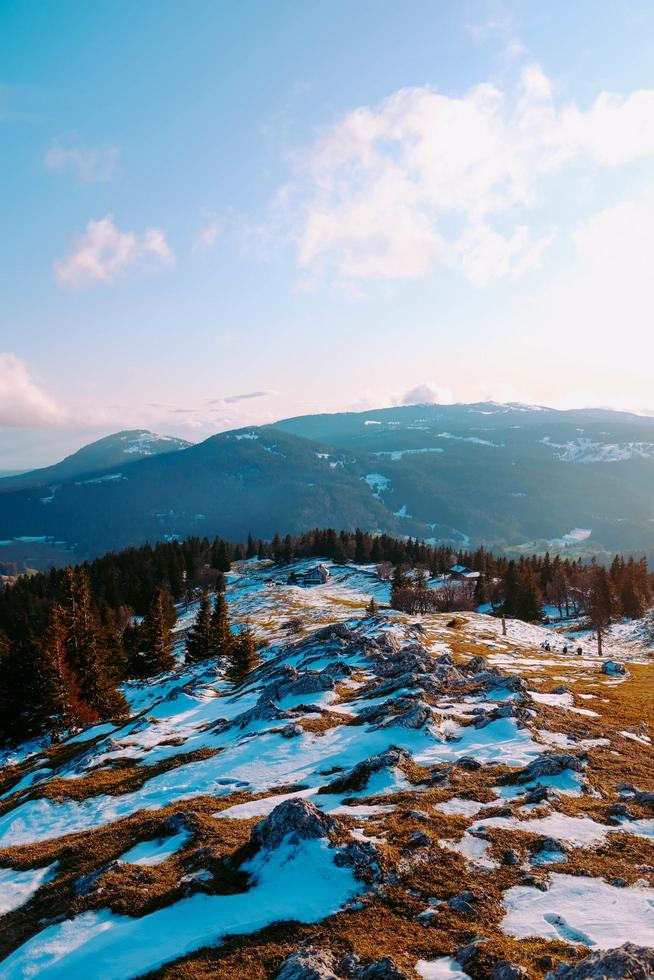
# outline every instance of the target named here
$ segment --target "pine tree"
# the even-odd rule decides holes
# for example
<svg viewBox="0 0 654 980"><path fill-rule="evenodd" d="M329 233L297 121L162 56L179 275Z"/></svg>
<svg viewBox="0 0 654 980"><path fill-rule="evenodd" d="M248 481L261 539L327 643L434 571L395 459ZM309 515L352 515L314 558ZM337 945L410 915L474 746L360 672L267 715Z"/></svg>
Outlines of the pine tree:
<svg viewBox="0 0 654 980"><path fill-rule="evenodd" d="M122 694L117 690L106 661L106 652L102 649L101 633L91 601L88 574L84 568L68 568L66 575L65 613L67 662L78 680L81 697L97 714L101 720L126 714L127 706Z"/></svg>
<svg viewBox="0 0 654 980"><path fill-rule="evenodd" d="M72 727L98 720L98 713L83 700L78 680L68 664L66 648L67 634L63 607L56 602L51 608L47 627L40 641L40 668L37 683L40 687L40 700L42 705L44 722L56 739Z"/></svg>
<svg viewBox="0 0 654 980"><path fill-rule="evenodd" d="M194 623L188 635L186 645L186 661L195 662L207 659L213 655L213 649L211 623L212 615L209 595L206 590L202 595Z"/></svg>
<svg viewBox="0 0 654 980"><path fill-rule="evenodd" d="M366 615L369 617L376 617L378 614L378 605L373 595L370 600L369 604L366 608Z"/></svg>
<svg viewBox="0 0 654 980"><path fill-rule="evenodd" d="M514 614L517 618L529 622L540 620L542 615L542 602L539 588L534 574L529 567L525 566L519 573L515 597Z"/></svg>
<svg viewBox="0 0 654 980"><path fill-rule="evenodd" d="M244 629L235 639L228 654L226 675L228 680L236 687L244 683L248 676L260 663L254 633L249 629Z"/></svg>
<svg viewBox="0 0 654 980"><path fill-rule="evenodd" d="M227 603L223 592L217 592L210 622L210 632L211 656L222 657L228 656L233 642L233 635L231 631L228 614Z"/></svg>
<svg viewBox="0 0 654 980"><path fill-rule="evenodd" d="M588 602L588 612L592 625L596 632L597 637L598 655L602 656L602 640L605 627L609 625L615 608L615 600L609 575L603 566L597 566L593 569Z"/></svg>
<svg viewBox="0 0 654 980"><path fill-rule="evenodd" d="M172 639L165 590L160 587L157 591L142 625L139 638L141 647L140 653L141 669L141 676L148 677L174 669L175 661L172 652Z"/></svg>

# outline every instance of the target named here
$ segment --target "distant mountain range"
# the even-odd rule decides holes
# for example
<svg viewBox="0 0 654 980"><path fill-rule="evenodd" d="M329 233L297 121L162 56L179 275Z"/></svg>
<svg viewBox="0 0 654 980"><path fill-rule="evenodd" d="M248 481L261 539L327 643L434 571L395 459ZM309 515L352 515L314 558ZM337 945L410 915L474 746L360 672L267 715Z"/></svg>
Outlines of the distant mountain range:
<svg viewBox="0 0 654 980"><path fill-rule="evenodd" d="M654 419L606 410L560 411L542 407L492 403L407 406L356 413L308 416L216 435L197 445L143 431L122 432L95 442L54 466L0 480L0 562L12 554L11 540L43 537L65 543L81 556L168 536L218 533L232 539L298 532L315 526L356 527L449 542L456 548L484 544L498 549L563 551L572 555L606 551L654 553Z"/></svg>

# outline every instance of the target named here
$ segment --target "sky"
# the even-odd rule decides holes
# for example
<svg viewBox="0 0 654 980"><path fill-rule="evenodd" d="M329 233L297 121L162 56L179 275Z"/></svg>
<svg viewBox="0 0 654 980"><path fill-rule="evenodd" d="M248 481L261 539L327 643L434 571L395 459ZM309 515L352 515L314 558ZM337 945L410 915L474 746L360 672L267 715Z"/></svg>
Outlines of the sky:
<svg viewBox="0 0 654 980"><path fill-rule="evenodd" d="M652 316L654 273L654 8L650 1L502 2L360 0L349 2L166 0L1 0L0 19L0 471L45 464L112 430L143 427L197 441L222 430L308 413L432 401L516 400L562 407L598 405L654 413Z"/></svg>

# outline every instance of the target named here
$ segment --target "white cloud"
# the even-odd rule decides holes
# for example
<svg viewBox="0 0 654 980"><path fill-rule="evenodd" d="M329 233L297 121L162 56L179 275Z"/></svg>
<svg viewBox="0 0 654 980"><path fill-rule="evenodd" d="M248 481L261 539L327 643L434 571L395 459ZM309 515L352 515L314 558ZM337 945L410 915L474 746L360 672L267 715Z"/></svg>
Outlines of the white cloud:
<svg viewBox="0 0 654 980"><path fill-rule="evenodd" d="M8 352L0 352L0 426L15 428L57 424L63 420L63 413L31 377L25 363L13 354Z"/></svg>
<svg viewBox="0 0 654 980"><path fill-rule="evenodd" d="M574 249L564 274L551 286L533 298L533 310L528 313L533 341L539 339L544 349L540 356L541 363L557 362L561 351L574 370L571 387L593 388L598 404L651 404L652 307L654 303L654 184L639 195L606 208L580 224L573 236Z"/></svg>
<svg viewBox="0 0 654 980"><path fill-rule="evenodd" d="M399 405L440 404L449 404L453 403L454 399L450 390L441 386L430 383L422 383L410 389L403 394L399 400Z"/></svg>
<svg viewBox="0 0 654 980"><path fill-rule="evenodd" d="M399 90L374 107L359 106L323 132L307 152L295 154L295 179L280 190L275 205L282 220L290 214L290 233L296 247L298 265L308 277L329 276L344 280L420 278L440 266L457 269L475 285L484 286L503 278L517 278L538 266L556 231L533 220L546 179L574 162L593 167L614 167L654 155L654 89L634 92L625 98L602 92L587 109L560 101L552 83L537 64L524 67L514 88L507 92L490 83L479 84L460 96L445 95L428 86Z"/></svg>
<svg viewBox="0 0 654 980"><path fill-rule="evenodd" d="M56 279L62 285L78 288L95 283L110 283L124 275L131 268L149 264L168 265L173 263L174 257L163 232L157 228L149 228L140 236L130 232L122 232L115 226L112 214L97 221L89 221L85 234L79 237L74 250L66 260L55 264Z"/></svg>
<svg viewBox="0 0 654 980"><path fill-rule="evenodd" d="M210 218L197 230L195 241L195 250L209 250L213 248L219 235L222 230L222 222L217 218Z"/></svg>
<svg viewBox="0 0 654 980"><path fill-rule="evenodd" d="M91 147L82 147L74 140L59 139L52 142L47 150L44 158L45 166L49 169L61 172L71 172L80 180L85 183L102 183L111 180L116 172L121 151L118 147L110 145L102 145Z"/></svg>

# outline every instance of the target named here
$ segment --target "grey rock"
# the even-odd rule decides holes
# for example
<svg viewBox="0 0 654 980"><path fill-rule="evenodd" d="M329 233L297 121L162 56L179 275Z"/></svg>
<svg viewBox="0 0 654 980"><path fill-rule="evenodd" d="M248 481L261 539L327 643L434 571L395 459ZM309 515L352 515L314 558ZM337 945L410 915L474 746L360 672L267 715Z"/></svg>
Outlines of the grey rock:
<svg viewBox="0 0 654 980"><path fill-rule="evenodd" d="M399 970L394 961L391 957L385 957L374 963L359 969L359 972L354 974L354 980L408 980L407 974Z"/></svg>
<svg viewBox="0 0 654 980"><path fill-rule="evenodd" d="M603 980L650 980L654 975L654 948L639 946L629 942L619 947L608 951L593 952L578 963L573 965L563 964L546 976L552 980Z"/></svg>
<svg viewBox="0 0 654 980"><path fill-rule="evenodd" d="M296 798L283 801L263 820L256 824L252 830L251 838L256 847L271 850L279 847L288 836L293 844L302 840L328 837L339 825L337 820L324 814L312 803L306 799Z"/></svg>
<svg viewBox="0 0 654 980"><path fill-rule="evenodd" d="M467 891L463 891L450 898L448 904L454 911L461 912L468 915L475 915L475 910L473 903L477 901L474 893Z"/></svg>
<svg viewBox="0 0 654 980"><path fill-rule="evenodd" d="M227 723L227 728L237 727L242 729L254 721L262 720L266 721L283 719L287 717L286 712L280 709L271 699L267 698L262 695L254 706L250 709L236 716L232 721Z"/></svg>
<svg viewBox="0 0 654 980"><path fill-rule="evenodd" d="M297 951L286 959L277 974L277 980L339 980L339 976L335 971L335 960L333 955L330 951L310 948Z"/></svg>
<svg viewBox="0 0 654 980"><path fill-rule="evenodd" d="M510 774L502 781L506 782L527 783L544 776L557 775L567 769L578 772L582 770L583 766L579 757L570 753L547 753L539 756L532 760L528 765L517 772Z"/></svg>
<svg viewBox="0 0 654 980"><path fill-rule="evenodd" d="M505 960L495 964L490 976L490 980L522 980L522 978L528 978L528 974L525 969L515 964Z"/></svg>
<svg viewBox="0 0 654 980"><path fill-rule="evenodd" d="M430 836L421 831L417 831L409 838L408 847L412 849L425 848L431 846L432 840Z"/></svg>
<svg viewBox="0 0 654 980"><path fill-rule="evenodd" d="M362 761L349 770L319 789L319 794L332 793L339 794L349 792L357 792L366 787L369 780L373 774L382 770L395 767L411 758L410 753L403 749L391 745L387 750Z"/></svg>
<svg viewBox="0 0 654 980"><path fill-rule="evenodd" d="M371 843L354 841L338 851L333 859L337 867L347 867L351 869L355 878L371 883L379 880L381 876L378 859L377 851Z"/></svg>
<svg viewBox="0 0 654 980"><path fill-rule="evenodd" d="M299 724L293 723L294 724L289 724L284 727L281 732L282 737L287 738L292 738L297 737L303 735L304 731Z"/></svg>
<svg viewBox="0 0 654 980"><path fill-rule="evenodd" d="M502 859L502 863L508 865L512 866L516 866L520 864L520 856L514 849L508 849L503 852Z"/></svg>
<svg viewBox="0 0 654 980"><path fill-rule="evenodd" d="M398 726L404 728L417 730L425 726L431 718L432 710L430 706L422 701L417 701L414 706L399 714L391 716L383 721L378 727L382 728Z"/></svg>

